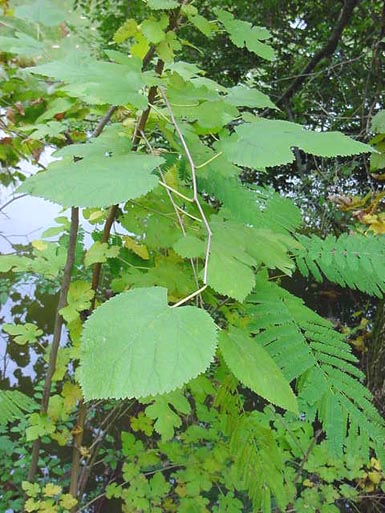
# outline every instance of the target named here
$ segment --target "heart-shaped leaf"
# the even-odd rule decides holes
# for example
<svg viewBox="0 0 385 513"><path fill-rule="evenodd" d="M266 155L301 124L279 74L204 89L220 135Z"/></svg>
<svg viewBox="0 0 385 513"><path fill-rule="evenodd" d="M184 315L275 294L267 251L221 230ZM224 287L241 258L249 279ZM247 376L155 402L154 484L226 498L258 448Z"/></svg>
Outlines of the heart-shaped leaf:
<svg viewBox="0 0 385 513"><path fill-rule="evenodd" d="M167 304L167 289L159 287L135 289L118 295L100 306L86 322L83 332L81 350L80 382L86 400L113 398L141 397L169 392L181 386L200 373L205 371L214 357L216 346L216 329L213 320L204 310L191 306L172 308Z"/></svg>

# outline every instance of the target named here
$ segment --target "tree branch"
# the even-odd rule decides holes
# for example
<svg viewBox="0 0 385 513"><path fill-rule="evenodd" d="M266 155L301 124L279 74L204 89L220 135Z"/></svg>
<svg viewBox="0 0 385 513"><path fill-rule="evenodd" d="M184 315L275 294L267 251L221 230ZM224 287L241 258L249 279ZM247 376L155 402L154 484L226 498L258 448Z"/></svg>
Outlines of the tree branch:
<svg viewBox="0 0 385 513"><path fill-rule="evenodd" d="M64 322L60 310L66 306L67 302L67 295L70 285L72 270L75 258L75 251L79 222L79 208L71 208L71 221L69 239L66 262L65 264L59 299L56 312L53 338L49 360L48 368L43 390L42 402L41 403L40 414L47 414L53 376L55 371L57 356L61 338L62 327ZM41 438L37 438L33 444L31 462L27 479L31 483L34 479L36 474L41 443Z"/></svg>
<svg viewBox="0 0 385 513"><path fill-rule="evenodd" d="M71 471L70 492L75 498L78 498L79 492L79 486L80 464L81 460L80 449L82 443L87 412L85 402L81 400L79 407L77 422L77 429L78 433L74 441L73 458ZM157 86L152 86L149 91L148 96L148 107L140 117L133 136L132 145L132 151L137 151L151 110L151 105L154 101L157 93ZM118 212L118 205L111 206L103 229L102 242L108 242L112 226ZM97 291L99 287L101 268L101 263L96 263L93 268L92 283L92 288L95 293L92 303L91 309L94 309ZM179 7L170 17L168 30L175 30L178 26L181 18L180 13L182 6L188 4L190 0L182 0ZM154 48L151 47L144 58L142 68L143 70L151 60L155 52ZM160 59L158 59L155 70L158 75L162 74L164 67L164 62ZM73 513L77 510L76 506L70 511Z"/></svg>
<svg viewBox="0 0 385 513"><path fill-rule="evenodd" d="M319 62L323 59L331 56L336 49L344 29L348 24L352 16L354 8L361 0L345 0L336 25L333 31L323 47L316 53L306 66L276 102L277 106L284 106L287 100L288 100L297 92Z"/></svg>

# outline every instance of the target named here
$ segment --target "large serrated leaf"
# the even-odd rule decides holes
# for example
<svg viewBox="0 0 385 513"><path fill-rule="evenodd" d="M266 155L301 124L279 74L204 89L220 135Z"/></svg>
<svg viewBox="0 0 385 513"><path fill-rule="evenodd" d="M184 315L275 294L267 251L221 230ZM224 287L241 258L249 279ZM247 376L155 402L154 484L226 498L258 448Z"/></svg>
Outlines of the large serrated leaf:
<svg viewBox="0 0 385 513"><path fill-rule="evenodd" d="M225 98L226 102L238 107L238 106L242 106L252 108L266 108L277 109L276 105L273 103L267 95L256 89L247 87L246 86L238 85L228 90L228 94Z"/></svg>
<svg viewBox="0 0 385 513"><path fill-rule="evenodd" d="M82 338L81 351L80 381L86 400L111 398L142 397L170 392L206 370L213 359L216 347L216 330L214 322L205 311L192 306L170 308L167 303L167 289L159 287L153 287L132 290L114 297L97 309L85 324Z"/></svg>
<svg viewBox="0 0 385 513"><path fill-rule="evenodd" d="M339 132L313 132L304 129L301 125L285 121L261 119L257 119L250 123L246 123L236 128L233 135L223 140L222 149L225 155L234 163L252 168L262 168L287 164L293 162L295 158L292 148L297 147L308 153L323 157L347 156L375 151L370 146L353 140Z"/></svg>
<svg viewBox="0 0 385 513"><path fill-rule="evenodd" d="M297 413L298 409L297 400L289 384L285 378L282 372L264 348L258 344L257 340L251 338L243 331L237 328L231 327L228 333L222 332L219 338L219 346L227 365L237 378L246 386L270 402L288 410Z"/></svg>
<svg viewBox="0 0 385 513"><path fill-rule="evenodd" d="M15 14L18 18L22 18L28 21L42 24L49 27L53 27L65 21L68 16L68 11L61 5L57 2L50 0L36 0L16 7Z"/></svg>
<svg viewBox="0 0 385 513"><path fill-rule="evenodd" d="M80 98L91 104L102 104L121 105L130 104L140 109L146 108L147 104L146 97L139 92L145 86L144 76L141 72L141 60L134 58L130 59L127 63L121 64L95 60L88 55L80 54L72 54L64 59L28 68L31 73L38 74L53 78L66 84L64 88L69 95Z"/></svg>
<svg viewBox="0 0 385 513"><path fill-rule="evenodd" d="M290 275L294 267L291 259L288 255L288 248L298 245L296 241L289 236L232 222L225 222L214 218L210 223L213 233L208 270L208 285L221 294L230 296L242 302L253 289L255 282L255 268L262 264L271 269L278 268L286 274Z"/></svg>
<svg viewBox="0 0 385 513"><path fill-rule="evenodd" d="M131 153L131 154L103 157L94 156L75 162L67 159L49 164L48 170L28 178L17 190L58 203L66 207L104 207L139 197L156 187L159 179L151 172L163 162L163 158Z"/></svg>

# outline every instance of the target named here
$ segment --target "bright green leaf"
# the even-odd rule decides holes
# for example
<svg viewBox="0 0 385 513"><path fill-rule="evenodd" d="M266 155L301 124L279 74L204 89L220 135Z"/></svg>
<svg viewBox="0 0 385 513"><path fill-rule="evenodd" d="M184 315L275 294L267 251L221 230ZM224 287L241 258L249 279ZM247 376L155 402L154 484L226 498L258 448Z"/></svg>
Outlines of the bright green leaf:
<svg viewBox="0 0 385 513"><path fill-rule="evenodd" d="M248 22L235 19L233 15L226 11L219 9L215 9L215 12L220 22L222 23L229 35L231 40L237 47L242 48L246 47L250 51L262 58L270 61L275 58L275 53L272 47L262 42L272 36L266 28L255 26L253 26Z"/></svg>
<svg viewBox="0 0 385 513"><path fill-rule="evenodd" d="M72 495L68 493L69 494L62 494L60 498L60 506L66 510L71 510L77 503L78 502L77 499L72 496Z"/></svg>
<svg viewBox="0 0 385 513"><path fill-rule="evenodd" d="M157 396L152 404L145 409L146 415L155 421L154 428L161 436L163 441L171 439L174 435L175 429L181 426L182 422L179 415L174 412L176 411L186 415L190 413L191 408L189 403L182 391L177 390L168 394L160 396Z"/></svg>
<svg viewBox="0 0 385 513"><path fill-rule="evenodd" d="M231 327L228 333L221 332L219 339L219 345L227 365L237 378L246 386L270 402L295 413L299 412L296 398L289 384L284 377L281 371L263 347L259 345L257 339L250 338L245 332L240 329Z"/></svg>
<svg viewBox="0 0 385 513"><path fill-rule="evenodd" d="M212 24L203 16L199 14L194 14L196 15L192 15L188 16L189 21L201 32L207 37L210 38L213 36L213 31Z"/></svg>
<svg viewBox="0 0 385 513"><path fill-rule="evenodd" d="M96 60L85 54L72 53L64 59L28 68L31 73L47 76L66 83L65 89L69 95L78 97L92 104L102 104L121 105L130 104L140 109L146 108L147 104L146 97L138 92L144 88L144 76L141 72L141 60L134 58L130 59L129 64L120 64Z"/></svg>
<svg viewBox="0 0 385 513"><path fill-rule="evenodd" d="M131 154L108 157L90 157L77 162L73 162L69 160L57 161L49 165L47 171L42 172L27 179L17 190L55 202L67 207L71 206L92 207L103 207L139 197L153 189L158 183L158 178L151 172L163 162L163 158L133 153Z"/></svg>
<svg viewBox="0 0 385 513"><path fill-rule="evenodd" d="M2 327L3 330L13 336L16 343L20 345L24 345L28 343L34 343L44 332L38 328L34 324L28 323L24 324L17 325L9 324L4 324Z"/></svg>
<svg viewBox="0 0 385 513"><path fill-rule="evenodd" d="M158 287L131 290L114 297L99 307L85 323L81 348L80 381L86 400L101 398L141 397L169 392L187 382L200 373L205 371L213 359L216 345L216 332L214 323L205 311L191 306L176 308L170 308L167 303L167 289ZM101 374L105 379L100 379Z"/></svg>
<svg viewBox="0 0 385 513"><path fill-rule="evenodd" d="M138 27L136 21L133 19L129 19L125 21L125 22L115 33L113 37L113 40L118 44L120 44L125 41L130 37L134 36L137 32L138 31Z"/></svg>
<svg viewBox="0 0 385 513"><path fill-rule="evenodd" d="M27 481L22 481L22 488L26 493L29 497L36 497L40 492L40 488L39 484L35 483L31 483Z"/></svg>
<svg viewBox="0 0 385 513"><path fill-rule="evenodd" d="M258 169L292 163L295 159L292 147L298 147L308 153L318 156L325 157L346 156L374 151L370 146L354 140L338 132L314 132L306 130L300 125L286 121L261 119L257 119L253 122L243 124L235 129L235 133L228 138L223 140L222 148L226 156L233 162L242 166Z"/></svg>
<svg viewBox="0 0 385 513"><path fill-rule="evenodd" d="M162 20L158 21L151 19L147 19L141 24L141 28L142 32L147 39L153 44L157 44L164 40L166 36L164 30L168 24L167 18L165 24Z"/></svg>

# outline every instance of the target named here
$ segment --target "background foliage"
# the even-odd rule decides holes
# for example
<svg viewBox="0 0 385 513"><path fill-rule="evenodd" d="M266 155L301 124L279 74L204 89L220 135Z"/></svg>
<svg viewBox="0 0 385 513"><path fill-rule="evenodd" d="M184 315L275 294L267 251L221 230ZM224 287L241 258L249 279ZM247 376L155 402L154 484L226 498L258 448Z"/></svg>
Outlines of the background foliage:
<svg viewBox="0 0 385 513"><path fill-rule="evenodd" d="M69 207L39 239L0 257L0 271L4 273L3 302L11 297L14 322L2 326L15 360L32 353L36 375L32 388L1 390L1 511L108 511L167 512L310 511L326 513L356 509L382 511L384 422L374 405L358 360L365 355L368 382L379 405L382 396L383 320L381 302L369 352L367 347L375 303L364 294L381 297L384 291L382 188L384 123L381 55L385 33L385 7L378 2L348 0L340 3L267 0L258 3L157 0L130 2L76 2L75 6L47 0L2 3L3 15L0 21L1 124L0 155L2 184ZM43 323L31 297L21 294L23 283L33 287L37 303L54 300L58 311ZM22 170L25 159L42 168L41 157L50 147L55 159L43 171L27 178ZM300 299L306 286L313 292L304 298L310 307L320 299L317 314ZM345 313L335 300L345 298Z"/></svg>

